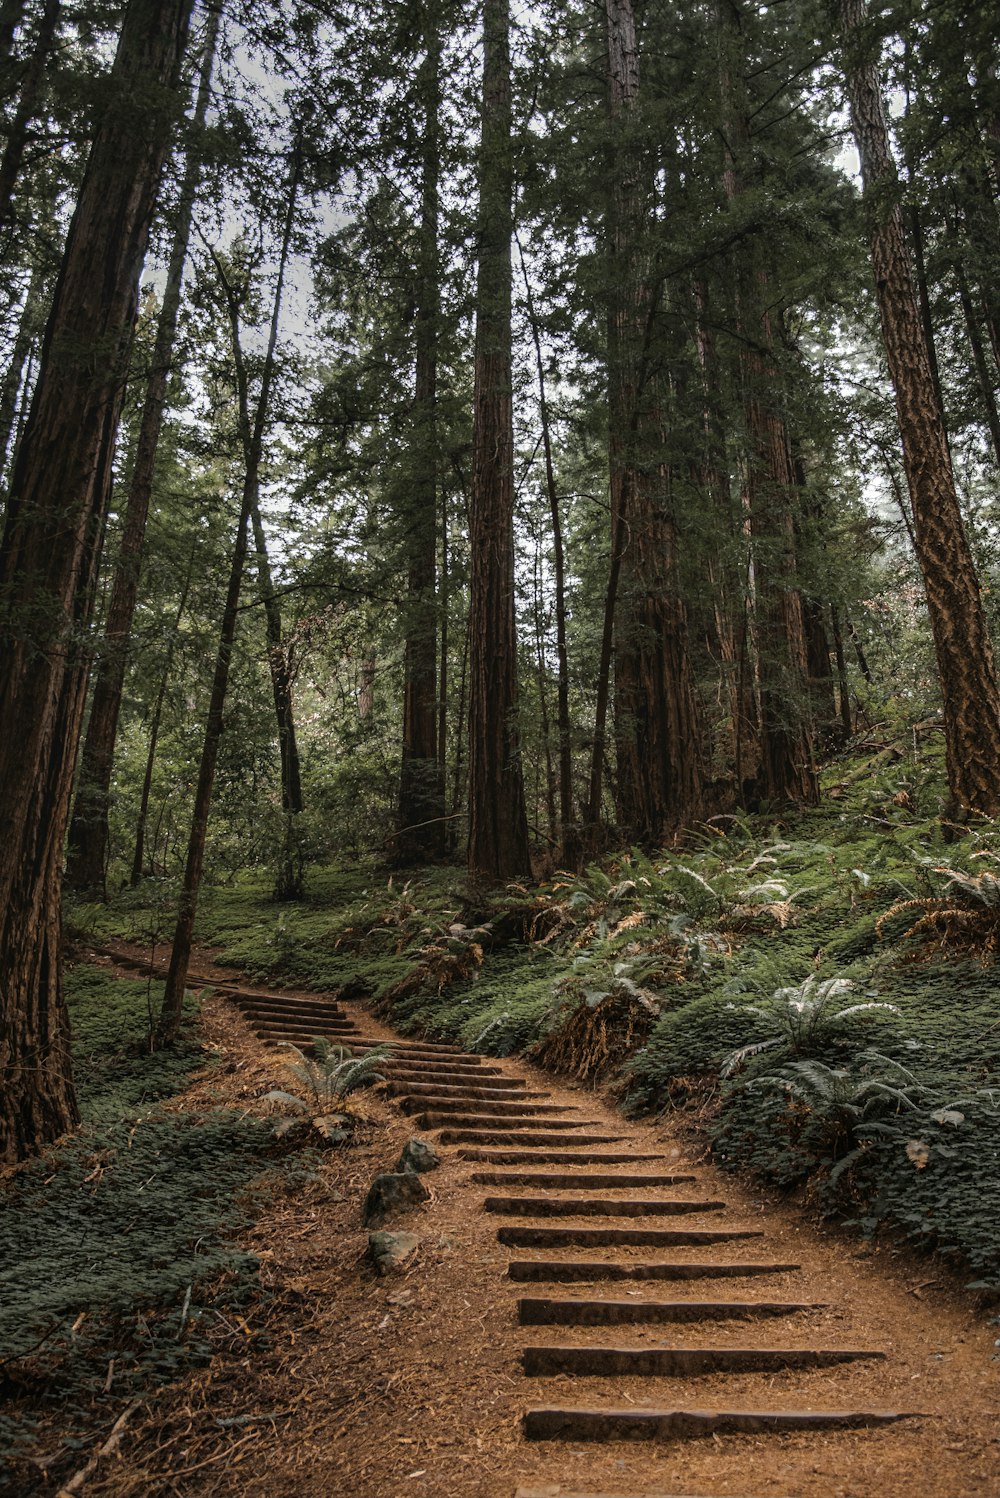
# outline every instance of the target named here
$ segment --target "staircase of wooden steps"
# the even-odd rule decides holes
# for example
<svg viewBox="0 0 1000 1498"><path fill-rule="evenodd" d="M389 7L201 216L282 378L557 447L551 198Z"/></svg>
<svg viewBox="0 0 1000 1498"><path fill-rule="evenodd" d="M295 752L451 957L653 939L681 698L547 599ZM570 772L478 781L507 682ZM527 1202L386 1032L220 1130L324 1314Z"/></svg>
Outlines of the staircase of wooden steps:
<svg viewBox="0 0 1000 1498"><path fill-rule="evenodd" d="M877 1363L887 1355L878 1347L831 1346L809 1334L810 1322L830 1308L824 1298L778 1299L767 1293L767 1281L799 1273L798 1265L767 1257L745 1258L744 1245L766 1248L767 1226L727 1221L725 1202L699 1196L697 1173L664 1168L662 1156L628 1149L627 1125L614 1134L519 1075L450 1044L394 1039L392 1056L384 1063L386 1095L423 1130L476 1166L467 1179L472 1187L504 1188L479 1200L480 1211L501 1218L496 1239L505 1247L548 1251L530 1258L510 1257L507 1278L542 1290L517 1300L517 1323L541 1339L526 1342L520 1355L526 1394L520 1427L527 1442L677 1442L699 1438L868 1429L915 1417L911 1412L870 1407L864 1401L814 1409L809 1390L810 1370ZM366 1033L338 1004L240 993L233 1000L263 1040L302 1043L321 1035L363 1053L385 1041ZM615 1402L614 1387L635 1378L670 1388L670 1403ZM569 1493L557 1483L550 1488L518 1488L515 1498L638 1498L639 1494ZM732 1342L719 1331L748 1324L778 1329L778 1337ZM710 1379L713 1407L678 1398L676 1390ZM744 1289L708 1300L698 1287L715 1280ZM699 1298L666 1298L658 1287L665 1284L692 1285ZM544 1286L584 1286L581 1292L546 1293ZM603 1284L632 1287L625 1294L601 1291ZM622 1344L615 1338L628 1330L642 1341ZM642 1219L682 1219L675 1228ZM552 1392L539 1401L531 1402L536 1386ZM782 1398L768 1398L779 1379ZM762 1400L746 1397L758 1385ZM640 1498L679 1498L647 1493Z"/></svg>

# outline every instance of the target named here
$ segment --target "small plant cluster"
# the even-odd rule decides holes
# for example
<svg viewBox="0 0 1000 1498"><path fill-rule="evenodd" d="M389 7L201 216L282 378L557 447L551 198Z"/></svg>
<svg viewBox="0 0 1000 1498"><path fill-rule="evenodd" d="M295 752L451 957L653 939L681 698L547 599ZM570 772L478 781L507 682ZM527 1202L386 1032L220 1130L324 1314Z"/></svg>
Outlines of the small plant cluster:
<svg viewBox="0 0 1000 1498"><path fill-rule="evenodd" d="M897 901L877 920L876 931L882 938L901 915L910 921L899 940L919 942L920 955L929 958L941 952L970 951L985 960L995 960L1000 946L1000 875L989 868L974 873L925 860L919 863L937 883L943 881L939 892ZM972 855L972 859L1000 863L1000 855L990 850L980 850Z"/></svg>
<svg viewBox="0 0 1000 1498"><path fill-rule="evenodd" d="M356 1120L339 1106L354 1092L386 1080L380 1068L394 1054L391 1042L378 1046L356 1058L347 1047L334 1044L320 1036L312 1040L313 1055L309 1054L291 1042L280 1042L283 1048L292 1052L296 1060L288 1065L291 1074L306 1096L281 1089L271 1089L261 1101L293 1107L296 1111L295 1117L281 1119L275 1127L275 1134L282 1138L303 1123L324 1143L340 1143L350 1137Z"/></svg>

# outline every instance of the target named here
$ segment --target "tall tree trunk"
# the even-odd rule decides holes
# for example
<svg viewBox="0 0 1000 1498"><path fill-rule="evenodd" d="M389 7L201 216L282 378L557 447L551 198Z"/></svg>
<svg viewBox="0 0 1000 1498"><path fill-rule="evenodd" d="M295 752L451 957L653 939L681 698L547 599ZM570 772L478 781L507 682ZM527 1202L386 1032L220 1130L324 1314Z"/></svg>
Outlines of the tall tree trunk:
<svg viewBox="0 0 1000 1498"><path fill-rule="evenodd" d="M92 706L85 737L70 827L66 879L71 888L103 896L108 855L110 795L114 753L158 447L164 419L194 206L200 177L200 163L196 149L191 151L182 183L149 379L146 387L100 658L96 667ZM220 8L214 4L209 13L193 124L198 134L204 127L210 100L210 86L220 22Z"/></svg>
<svg viewBox="0 0 1000 1498"><path fill-rule="evenodd" d="M569 678L565 576L565 556L559 495L556 480L540 327L524 255L518 240L519 257L525 290L525 302L535 355L546 486L550 516L555 595L556 650L558 671L557 688L557 715L559 775L559 820L558 835L561 860L569 868L575 868L580 859L579 836L573 809L571 724L569 701Z"/></svg>
<svg viewBox="0 0 1000 1498"><path fill-rule="evenodd" d="M241 440L246 459L244 482L222 618L211 694L196 789L183 881L178 900L178 913L156 1037L158 1045L170 1044L179 1032L204 861L208 821L224 721L224 712L235 637L251 514L259 498L259 481L275 366L282 300L291 242L300 169L300 140L296 138L270 326L255 414L251 425L248 374L241 347L239 303L217 257L215 261L227 302L231 326Z"/></svg>
<svg viewBox="0 0 1000 1498"><path fill-rule="evenodd" d="M853 717L851 708L844 646L838 611L836 605L831 605L831 622L835 651L839 696L839 708L842 728L845 739L850 738L853 732Z"/></svg>
<svg viewBox="0 0 1000 1498"><path fill-rule="evenodd" d="M469 824L468 864L472 874L500 881L530 875L531 867L518 726L518 667L514 596L513 506L514 502L511 319L511 259L513 174L508 0L484 0L484 52L482 134L479 167L479 258L477 278L472 482L470 499Z"/></svg>
<svg viewBox="0 0 1000 1498"><path fill-rule="evenodd" d="M748 463L746 489L752 547L760 700L760 793L768 802L795 801L815 804L819 794L809 719L808 668L805 621L797 574L795 542L796 484L790 440L781 407L781 382L772 353L774 339L768 303L768 276L756 245L742 248L736 276L736 314ZM742 0L721 0L721 86L725 149L723 184L728 202L736 204L745 190L744 177L758 171L751 144L750 104L740 70L743 66Z"/></svg>
<svg viewBox="0 0 1000 1498"><path fill-rule="evenodd" d="M20 94L0 161L0 229L11 221L14 194L28 141L31 123L39 114L46 68L53 49L60 19L61 0L45 0L33 48L22 75Z"/></svg>
<svg viewBox="0 0 1000 1498"><path fill-rule="evenodd" d="M175 91L192 0L133 0L127 9L109 87L111 100L94 140L56 286L29 418L14 468L0 551L0 1072L0 1160L13 1161L29 1155L73 1125L77 1118L69 1054L69 1026L62 992L60 870L86 684L86 656L79 643L89 624L108 503L112 462L140 274L158 187L173 124ZM136 112L135 97L162 101Z"/></svg>
<svg viewBox="0 0 1000 1498"><path fill-rule="evenodd" d="M411 489L407 510L409 559L406 621L403 738L398 817L397 855L405 862L436 856L444 849L444 778L437 747L437 601L436 596L438 485L437 379L441 270L439 238L441 69L442 39L437 0L423 0L424 59L418 75L419 106L423 116L421 179L421 209L416 320L415 397L411 439Z"/></svg>
<svg viewBox="0 0 1000 1498"><path fill-rule="evenodd" d="M153 775L163 710L172 667L177 637L187 604L197 550L197 541L191 552L184 583L174 620L174 625L151 719L149 741L136 825L130 879L130 886L135 889L141 881L143 872L146 830Z"/></svg>
<svg viewBox="0 0 1000 1498"><path fill-rule="evenodd" d="M30 364L31 353L44 326L45 311L43 301L47 278L41 266L36 264L32 273L11 355L11 360L0 387L0 473L13 459L12 443L19 404L23 407L27 396L25 373Z"/></svg>
<svg viewBox="0 0 1000 1498"><path fill-rule="evenodd" d="M894 391L913 515L917 555L925 586L942 693L949 787L957 813L969 808L992 816L1000 810L1000 693L975 569L959 506L948 447L935 395L931 368L904 241L896 171L879 75L865 33L867 14L866 0L840 0L847 91L871 219L872 257L883 338Z"/></svg>
<svg viewBox="0 0 1000 1498"><path fill-rule="evenodd" d="M646 247L650 232L652 167L644 158L637 115L640 80L633 0L605 0L612 169L607 245L609 288L608 349L609 442L612 531L621 538L621 572L616 591L614 623L614 674L618 817L630 837L653 844L699 813L702 805L701 736L688 651L686 612L678 584L678 536L671 498L672 475L660 456L664 438L660 381L650 372L649 341L656 310Z"/></svg>
<svg viewBox="0 0 1000 1498"><path fill-rule="evenodd" d="M990 435L996 462L1000 468L1000 411L997 404L996 379L991 374L983 342L978 318L962 260L957 256L953 261L953 267L974 366L979 386L986 422Z"/></svg>

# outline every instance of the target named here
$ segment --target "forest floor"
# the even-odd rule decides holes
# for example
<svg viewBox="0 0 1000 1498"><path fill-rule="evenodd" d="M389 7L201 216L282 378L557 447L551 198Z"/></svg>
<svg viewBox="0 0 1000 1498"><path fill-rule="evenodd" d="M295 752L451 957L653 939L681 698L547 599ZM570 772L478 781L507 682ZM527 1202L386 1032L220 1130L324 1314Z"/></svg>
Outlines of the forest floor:
<svg viewBox="0 0 1000 1498"><path fill-rule="evenodd" d="M260 1263L258 1286L237 1315L235 1339L224 1329L206 1363L137 1403L113 1453L100 1463L84 1491L116 1498L153 1494L392 1498L513 1498L514 1492L745 1495L832 1498L985 1498L1000 1491L1000 1374L991 1322L947 1273L897 1246L861 1246L838 1228L819 1228L774 1194L716 1171L677 1117L625 1123L609 1099L582 1086L558 1086L536 1068L506 1060L499 1069L621 1137L615 1147L649 1153L669 1171L692 1169L698 1181L687 1190L728 1204L711 1226L764 1230L763 1242L712 1250L713 1259L760 1258L802 1266L752 1288L757 1298L827 1303L799 1319L795 1331L751 1330L739 1322L717 1327L603 1333L604 1342L670 1346L809 1345L879 1348L887 1361L797 1372L717 1374L692 1380L591 1379L572 1392L568 1377L527 1380L519 1362L525 1343L573 1340L570 1332L518 1327L514 1303L526 1287L505 1278L510 1253L497 1242L497 1220L481 1211L484 1190L469 1179L477 1167L445 1147L442 1167L426 1179L432 1199L391 1225L416 1231L420 1246L404 1273L379 1279L368 1262L359 1208L374 1173L389 1168L414 1127L386 1098L361 1094L357 1139L316 1158L307 1178L276 1191L240 1242ZM550 1402L579 1405L854 1408L918 1411L921 1417L875 1431L742 1435L650 1443L526 1442L519 1427L525 1407ZM215 995L202 1006L204 1040L221 1058L176 1101L185 1108L260 1106L261 1093L283 1082L283 1065L225 1000ZM721 1297L746 1294L745 1285L724 1279L711 1284ZM391 1035L364 1014L364 1033ZM705 1289L685 1282L680 1295L695 1300Z"/></svg>
<svg viewBox="0 0 1000 1498"><path fill-rule="evenodd" d="M1000 833L987 823L957 836L940 818L940 767L892 741L868 744L826 770L823 807L794 819L726 819L652 858L633 849L581 871L485 893L450 866L391 873L373 864L310 870L304 902L278 907L261 873L214 881L203 892L195 973L183 1036L170 1052L149 1050L159 982L135 970L165 958L174 891L157 880L104 906L69 909L74 958L67 979L84 1127L37 1162L0 1179L0 1487L19 1498L67 1493L457 1495L672 1493L990 1498L1000 1491L996 1309L1000 1278L1000 1027L995 960L1000 946ZM752 1294L830 1303L786 1328L786 1346L817 1336L888 1353L883 1363L681 1379L526 1377L518 1361L525 1345L567 1345L570 1330L517 1327L516 1292L472 1166L449 1151L412 1223L421 1248L397 1280L377 1279L368 1263L359 1205L375 1172L389 1167L412 1127L380 1091L352 1096L353 1131L334 1147L283 1124L270 1093L292 1087L286 1054L261 1043L223 993L237 983L336 999L374 1028L456 1044L569 1108L575 1105L657 1159L692 1162L700 1193L726 1202L727 1221L766 1229L767 1256L803 1266ZM521 1440L519 1417L531 1403L699 1404L743 1393L749 1406L790 1401L896 1407L925 1416L874 1432L712 1436L700 1441L600 1445ZM775 1323L714 1325L713 1346L781 1346ZM617 1344L663 1346L656 1329L626 1328ZM710 1290L737 1299L745 1287L722 1279ZM695 1345L686 1323L670 1345Z"/></svg>

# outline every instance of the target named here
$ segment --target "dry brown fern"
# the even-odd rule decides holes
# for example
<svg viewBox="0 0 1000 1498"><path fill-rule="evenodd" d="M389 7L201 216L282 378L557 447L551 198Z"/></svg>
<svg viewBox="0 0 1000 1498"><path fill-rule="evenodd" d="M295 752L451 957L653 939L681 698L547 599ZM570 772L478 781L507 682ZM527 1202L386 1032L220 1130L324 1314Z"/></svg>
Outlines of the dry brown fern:
<svg viewBox="0 0 1000 1498"><path fill-rule="evenodd" d="M547 1069L586 1081L597 1079L616 1069L646 1042L658 1016L656 1006L649 1001L633 994L611 993L595 1005L584 999L575 1004L565 1006L556 1026L530 1049L529 1056Z"/></svg>

